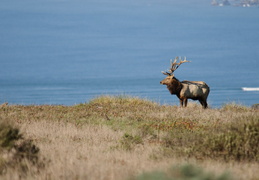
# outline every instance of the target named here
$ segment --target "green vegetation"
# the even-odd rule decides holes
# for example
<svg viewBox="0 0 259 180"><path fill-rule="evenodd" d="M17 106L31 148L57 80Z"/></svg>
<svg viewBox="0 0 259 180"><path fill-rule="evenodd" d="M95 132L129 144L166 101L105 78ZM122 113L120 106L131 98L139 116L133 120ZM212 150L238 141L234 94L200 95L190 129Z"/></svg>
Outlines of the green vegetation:
<svg viewBox="0 0 259 180"><path fill-rule="evenodd" d="M15 128L6 122L1 122L0 125L0 175L4 173L8 168L11 169L15 168L16 169L21 172L22 175L25 175L28 170L30 165L34 166L38 166L39 168L43 168L43 163L38 162L38 156L39 148L34 145L31 140L25 139L23 139L21 134L20 133L18 128Z"/></svg>
<svg viewBox="0 0 259 180"><path fill-rule="evenodd" d="M173 167L166 171L155 171L147 173L144 173L138 176L131 179L132 180L229 180L232 178L228 175L230 174L225 173L217 176L211 173L207 173L205 172L201 169L192 165L187 165L189 164L186 165Z"/></svg>
<svg viewBox="0 0 259 180"><path fill-rule="evenodd" d="M120 147L121 147L126 150L132 150L134 146L135 145L143 143L143 141L141 137L136 135L134 136L126 133L121 139L120 141L121 145Z"/></svg>
<svg viewBox="0 0 259 180"><path fill-rule="evenodd" d="M192 103L186 108L181 108L177 106L161 105L148 100L124 96L102 96L92 100L88 103L73 106L51 105L43 105L39 106L35 105L28 106L18 105L0 105L0 173L4 173L9 168L23 169L23 172L29 172L36 167L37 171L43 171L44 163L40 160L45 158L54 164L59 160L46 158L57 156L47 154L41 149L42 154L39 154L39 146L46 150L53 144L57 143L58 138L60 143L58 151L67 152L60 147L72 146L73 143L83 143L77 144L77 148L84 145L86 136L77 137L78 132L83 133L88 129L95 129L95 131L101 131L105 127L109 129L115 134L113 140L108 140L111 135L107 136L104 141L101 133L96 141L97 136L93 133L92 140L88 142L88 147L90 142L91 146L95 148L95 142L99 142L107 145L98 153L103 154L104 152L133 154L138 155L138 150L142 148L151 148L152 150L146 152L141 161L154 164L165 161L172 158L189 159L194 159L201 162L214 161L219 161L224 164L230 162L258 164L259 160L259 110L234 104L227 104L218 109L208 109L204 110L200 105ZM135 177L135 179L151 179L157 177L160 179L172 179L174 173L181 174L178 179L189 179L184 176L183 170L187 168L190 172L194 172L193 179L202 179L201 177L208 177L203 179L229 179L224 176L214 176L204 173L201 169L191 166L182 166L177 169L166 171L155 171ZM22 136L18 128L26 126L26 128L30 127L34 130L38 128L40 131L33 132L28 131ZM77 129L57 138L57 132L61 133L69 130L64 129L68 126L72 126ZM127 163L126 156L124 160L112 160L112 162L118 162L124 165ZM11 152L14 153L9 159L3 158ZM46 123L49 128L42 129L42 124ZM53 133L49 132L57 123L57 126ZM90 159L82 154L79 159ZM61 167L64 163L63 160L60 160ZM17 129L9 124L14 124ZM23 164L18 168L17 164ZM71 138L70 141L64 141ZM139 167L133 167L137 170Z"/></svg>
<svg viewBox="0 0 259 180"><path fill-rule="evenodd" d="M0 146L1 148L5 148L9 150L13 147L16 140L21 139L21 135L19 134L19 130L16 128L14 128L10 125L6 123L2 122L1 121L0 128Z"/></svg>

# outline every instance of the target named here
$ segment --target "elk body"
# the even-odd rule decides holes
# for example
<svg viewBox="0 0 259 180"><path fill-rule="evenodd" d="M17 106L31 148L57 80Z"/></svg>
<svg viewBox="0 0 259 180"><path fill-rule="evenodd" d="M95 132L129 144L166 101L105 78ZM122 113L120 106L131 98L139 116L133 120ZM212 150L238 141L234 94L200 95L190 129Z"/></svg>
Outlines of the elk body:
<svg viewBox="0 0 259 180"><path fill-rule="evenodd" d="M168 76L165 79L160 82L160 84L165 85L167 85L167 87L170 93L175 95L179 98L181 107L183 106L187 107L188 99L197 100L199 100L204 109L208 107L207 102L207 98L209 94L210 90L209 86L204 82L202 81L181 81L181 82L176 78L175 78L173 73L181 64L187 62L191 62L186 60L181 60L181 58L179 63L177 63L178 57L176 57L174 61L175 62L171 62L171 67L169 71L170 72L161 72L166 75Z"/></svg>

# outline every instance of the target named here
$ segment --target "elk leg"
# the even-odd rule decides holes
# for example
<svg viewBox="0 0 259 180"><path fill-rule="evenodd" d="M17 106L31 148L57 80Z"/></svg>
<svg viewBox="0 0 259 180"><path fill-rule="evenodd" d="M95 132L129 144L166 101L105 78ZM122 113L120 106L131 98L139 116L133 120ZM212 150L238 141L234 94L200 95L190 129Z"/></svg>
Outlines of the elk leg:
<svg viewBox="0 0 259 180"><path fill-rule="evenodd" d="M183 107L183 101L184 100L180 99L180 107Z"/></svg>
<svg viewBox="0 0 259 180"><path fill-rule="evenodd" d="M202 105L204 109L207 108L207 103L205 99L205 101L203 100L199 100L200 104Z"/></svg>
<svg viewBox="0 0 259 180"><path fill-rule="evenodd" d="M186 99L188 98L184 99L184 106L187 107L188 99Z"/></svg>
<svg viewBox="0 0 259 180"><path fill-rule="evenodd" d="M204 101L204 106L203 106L205 110L208 106L208 105L206 101Z"/></svg>
<svg viewBox="0 0 259 180"><path fill-rule="evenodd" d="M200 104L204 107L204 103L203 100L199 99Z"/></svg>

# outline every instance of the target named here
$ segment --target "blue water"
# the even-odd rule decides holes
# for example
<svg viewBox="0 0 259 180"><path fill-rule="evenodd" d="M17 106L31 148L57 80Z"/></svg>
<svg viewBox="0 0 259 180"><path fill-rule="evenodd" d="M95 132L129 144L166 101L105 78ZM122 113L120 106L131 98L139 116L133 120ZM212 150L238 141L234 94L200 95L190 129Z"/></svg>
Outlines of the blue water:
<svg viewBox="0 0 259 180"><path fill-rule="evenodd" d="M7 101L11 104L59 104L70 105L87 102L93 98L102 95L130 95L149 99L164 104L179 104L177 96L171 96L165 86L158 84L165 76L160 72L169 68L169 60L177 56L185 56L193 62L183 64L174 74L180 80L203 80L210 86L211 90L208 101L211 107L219 107L226 103L234 102L249 106L259 102L259 91L242 91L241 87L259 87L259 8L225 7L210 7L210 1L200 0L177 1L173 0L134 0L130 1L112 0L16 0L10 1L2 0L0 4L0 104Z"/></svg>

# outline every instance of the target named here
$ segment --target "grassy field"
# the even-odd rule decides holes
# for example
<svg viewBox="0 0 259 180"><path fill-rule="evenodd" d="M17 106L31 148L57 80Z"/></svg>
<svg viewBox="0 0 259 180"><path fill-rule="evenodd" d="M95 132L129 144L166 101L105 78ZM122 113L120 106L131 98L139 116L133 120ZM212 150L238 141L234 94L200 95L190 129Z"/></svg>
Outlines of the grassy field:
<svg viewBox="0 0 259 180"><path fill-rule="evenodd" d="M53 105L34 105L28 106L4 104L0 106L0 179L70 179L79 180L83 179L92 180L145 180L156 179L167 180L174 179L181 180L185 179L210 180L259 180L259 111L251 108L234 104L229 104L217 109L204 109L199 105L190 103L187 108L181 108L176 106L162 105L146 100L132 97L118 96L104 96L92 100L88 103L71 106Z"/></svg>

